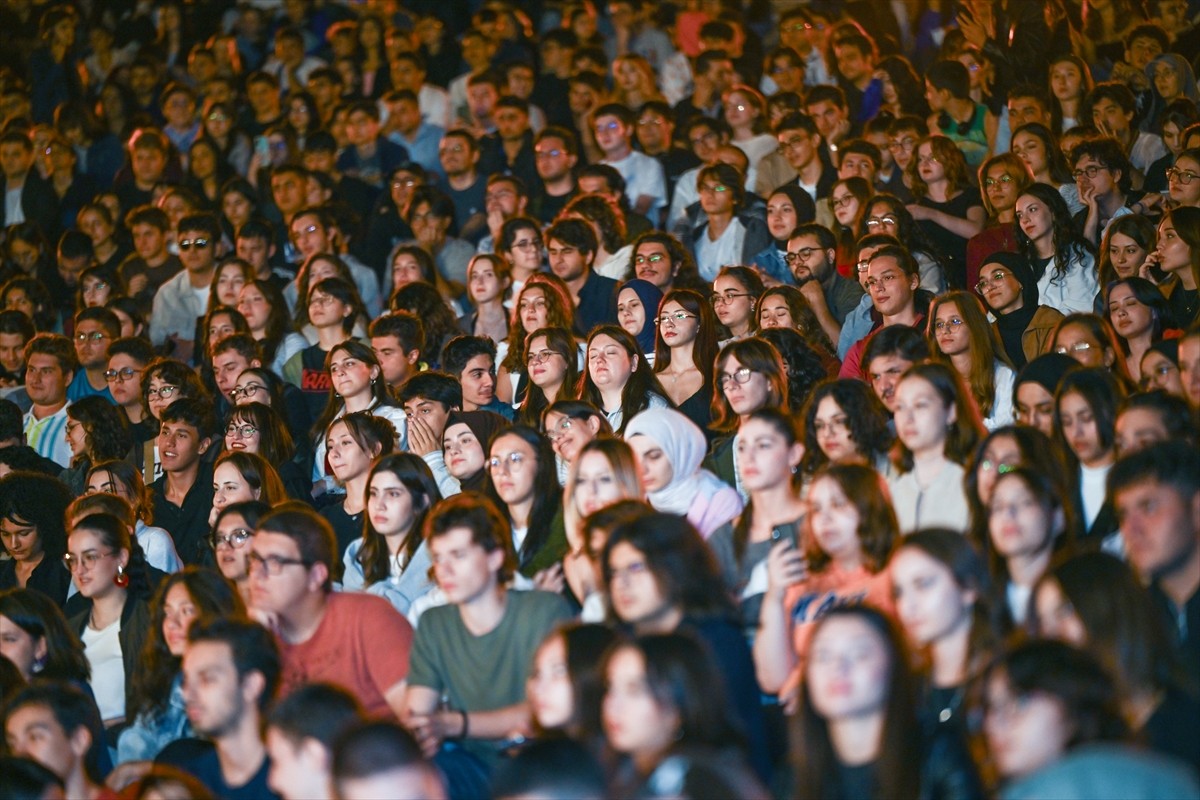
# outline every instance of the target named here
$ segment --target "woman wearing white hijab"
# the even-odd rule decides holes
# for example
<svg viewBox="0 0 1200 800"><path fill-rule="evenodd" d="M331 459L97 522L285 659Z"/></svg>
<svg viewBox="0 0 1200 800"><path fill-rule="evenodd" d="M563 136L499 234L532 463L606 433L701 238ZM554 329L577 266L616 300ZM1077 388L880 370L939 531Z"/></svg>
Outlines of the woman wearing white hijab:
<svg viewBox="0 0 1200 800"><path fill-rule="evenodd" d="M685 516L704 538L724 524L737 517L743 507L743 501L735 489L701 466L707 451L707 443L704 434L689 418L676 410L665 408L651 408L636 414L626 427L624 437L636 455L649 502L658 511Z"/></svg>

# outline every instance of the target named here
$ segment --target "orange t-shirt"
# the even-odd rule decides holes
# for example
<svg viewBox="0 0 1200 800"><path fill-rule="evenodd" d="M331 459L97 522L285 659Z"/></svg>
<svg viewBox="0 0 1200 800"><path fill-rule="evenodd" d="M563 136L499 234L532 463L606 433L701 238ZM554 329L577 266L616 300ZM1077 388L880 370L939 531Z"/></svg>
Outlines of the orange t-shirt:
<svg viewBox="0 0 1200 800"><path fill-rule="evenodd" d="M886 570L874 574L863 568L847 572L831 564L825 570L790 588L785 596L785 607L788 611L794 649L800 663L804 662L808 645L816 622L832 608L851 605L868 605L891 616L894 612L890 576Z"/></svg>
<svg viewBox="0 0 1200 800"><path fill-rule="evenodd" d="M371 717L387 717L393 714L383 694L407 677L413 634L412 626L387 600L370 594L347 592L329 594L325 614L315 633L305 642L293 645L279 641L283 668L281 697L306 683L326 682L341 686L358 698Z"/></svg>

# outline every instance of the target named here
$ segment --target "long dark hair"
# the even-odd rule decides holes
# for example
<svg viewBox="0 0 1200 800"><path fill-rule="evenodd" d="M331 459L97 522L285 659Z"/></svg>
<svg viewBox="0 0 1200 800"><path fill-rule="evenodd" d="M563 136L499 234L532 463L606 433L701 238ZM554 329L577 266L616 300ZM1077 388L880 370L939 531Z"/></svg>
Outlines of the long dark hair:
<svg viewBox="0 0 1200 800"><path fill-rule="evenodd" d="M271 464L280 466L292 460L296 452L295 443L284 421L275 407L256 402L234 406L230 411L228 425L241 424L250 424L258 430L260 436L258 453Z"/></svg>
<svg viewBox="0 0 1200 800"><path fill-rule="evenodd" d="M571 717L563 727L563 732L577 740L585 743L598 741L602 735L601 708L605 685L604 667L605 653L618 639L618 634L611 628L602 624L568 623L550 632L543 641L542 646L557 637L561 638L566 656L566 666L572 689L573 699L573 709Z"/></svg>
<svg viewBox="0 0 1200 800"><path fill-rule="evenodd" d="M348 357L362 362L370 369L379 369L379 374L369 382L372 400L368 410L372 410L381 405L394 405L386 382L382 377L382 370L373 349L367 344L355 339L348 339L332 347L325 357L324 369L328 374L336 354L340 351L345 352ZM311 435L314 441L324 436L329 426L344 408L344 402L331 381L326 404L321 414L312 427Z"/></svg>
<svg viewBox="0 0 1200 800"><path fill-rule="evenodd" d="M615 433L619 435L623 432L625 425L639 412L649 407L650 395L655 394L665 400L667 395L648 365L634 337L618 325L606 324L595 327L588 336L588 349L597 336L604 335L609 336L623 348L631 359L636 359L636 364L621 394L621 425ZM603 410L603 398L592 380L589 368L581 376L578 397Z"/></svg>
<svg viewBox="0 0 1200 800"><path fill-rule="evenodd" d="M46 656L36 673L39 678L65 681L81 684L90 680L90 665L79 637L72 629L59 606L43 593L33 589L13 588L0 593L0 615L8 619L33 639L44 638L46 645Z"/></svg>
<svg viewBox="0 0 1200 800"><path fill-rule="evenodd" d="M800 464L803 474L811 475L830 462L819 446L815 428L815 419L821 402L826 398L831 398L846 416L846 424L851 438L870 465L874 465L887 454L895 438L889 427L887 413L874 391L864 381L852 379L826 379L815 386L803 409L805 454Z"/></svg>
<svg viewBox="0 0 1200 800"><path fill-rule="evenodd" d="M782 357L776 348L765 340L758 337L752 337L731 342L718 355L714 372L714 392L712 404L713 422L710 427L721 432L730 433L738 427L739 419L728 401L720 384L718 371L722 371L729 358L735 358L743 367L762 374L768 383L769 392L766 404L784 408L788 407L789 392Z"/></svg>
<svg viewBox="0 0 1200 800"><path fill-rule="evenodd" d="M697 335L693 343L693 363L702 375L705 386L712 385L716 356L719 351L717 329L719 325L711 306L700 292L691 289L681 288L672 290L665 295L655 313L660 317L666 305L671 302L677 303L688 313L693 314L697 317L698 327ZM661 326L656 330L654 373L664 372L671 363L671 349L662 337Z"/></svg>
<svg viewBox="0 0 1200 800"><path fill-rule="evenodd" d="M961 465L966 463L984 432L977 405L962 379L952 367L937 362L924 362L910 367L902 376L901 381L913 378L922 379L932 386L946 408L955 411L955 420L949 424L944 442L944 454L947 459ZM913 454L898 437L893 453L893 462L902 473L913 469Z"/></svg>
<svg viewBox="0 0 1200 800"><path fill-rule="evenodd" d="M78 400L66 406L67 416L83 426L86 434L86 451L73 459L74 466L87 467L94 463L125 458L133 447L133 440L125 414L101 395L92 395Z"/></svg>
<svg viewBox="0 0 1200 800"><path fill-rule="evenodd" d="M179 673L181 658L171 654L163 635L166 596L175 585L183 585L197 610L199 618L225 617L243 614L245 610L240 596L231 583L215 570L207 567L189 566L179 572L170 575L161 583L151 602L151 621L141 655L141 667L131 675L134 705L129 716L144 715L153 719L162 714L169 706L173 683Z"/></svg>
<svg viewBox="0 0 1200 800"><path fill-rule="evenodd" d="M921 738L915 702L917 689L902 636L886 615L868 606L836 606L816 623L812 640L832 621L844 618L860 619L879 637L888 653L890 664L887 679L887 695L883 712L884 718L878 750L877 771L877 795L881 797L915 799L920 794ZM828 721L815 711L807 678L801 684L800 708L792 728L792 754L796 772L796 786L802 786L813 797L834 797L847 787L831 787L831 781L839 772L839 762L830 735Z"/></svg>
<svg viewBox="0 0 1200 800"><path fill-rule="evenodd" d="M542 436L535 428L525 425L515 425L498 430L486 444L485 459L490 458L492 449L496 441L505 436L514 436L524 442L534 451L537 461L534 482L533 503L528 523L528 532L517 555L518 568L525 568L546 544L550 537L555 517L561 513L563 493L558 481L555 457L548 437ZM488 469L485 492L507 516L508 510L504 502L496 492Z"/></svg>
<svg viewBox="0 0 1200 800"><path fill-rule="evenodd" d="M789 448L802 441L799 427L793 416L778 408L768 407L752 413L748 419L761 421L769 425L784 439L785 447ZM746 501L742 512L735 522L732 538L736 560L740 565L744 557L750 535L750 530L754 517L753 497ZM794 493L799 489L800 473L794 472L790 482L790 487Z"/></svg>
<svg viewBox="0 0 1200 800"><path fill-rule="evenodd" d="M1020 194L1032 196L1045 205L1052 217L1052 240L1054 247L1053 263L1055 279L1060 279L1067 275L1071 261L1076 258L1083 259L1089 256L1095 257L1095 250L1091 242L1082 236L1076 231L1070 210L1062 196L1055 187L1042 183L1033 183ZM1040 260L1033 242L1018 225L1016 233L1020 252L1031 264L1037 264Z"/></svg>
<svg viewBox="0 0 1200 800"><path fill-rule="evenodd" d="M555 400L573 399L578 386L580 376L577 341L568 329L555 327L544 327L527 334L523 346L527 350L531 342L537 337L545 337L547 341L547 348L563 358L566 367L562 385ZM549 403L544 391L529 380L525 396L517 412L518 421L527 425L536 426ZM522 360L527 364L527 352Z"/></svg>
<svg viewBox="0 0 1200 800"><path fill-rule="evenodd" d="M1027 133L1037 138L1042 142L1046 155L1047 165L1051 179L1059 184L1069 184L1074 182L1068 162L1060 147L1058 137L1048 128L1040 123L1032 122L1021 126L1012 131L1012 140L1020 133ZM1056 96L1051 103L1057 108L1061 108ZM1086 68L1080 70L1086 75ZM1061 118L1061 109L1058 114Z"/></svg>
<svg viewBox="0 0 1200 800"><path fill-rule="evenodd" d="M418 456L408 453L392 453L377 460L370 470L366 490L369 498L371 480L380 472L389 472L397 478L409 493L413 510L413 521L404 543L404 564L409 564L423 541L421 534L426 516L431 508L443 498L429 466ZM369 515L365 513L361 547L355 557L363 569L364 581L367 586L388 580L391 573L391 557L385 536L376 531Z"/></svg>
<svg viewBox="0 0 1200 800"><path fill-rule="evenodd" d="M247 281L243 289L251 286L261 293L270 307L267 317L263 339L259 340L262 349L264 363L273 363L284 338L292 329L292 321L288 317L286 301L281 291L271 281L254 278Z"/></svg>
<svg viewBox="0 0 1200 800"><path fill-rule="evenodd" d="M69 532L86 531L95 534L103 546L112 551L126 550L129 554L128 562L125 568L129 580L125 590L128 602L139 600L148 600L151 594L150 575L144 552L138 540L130 535L130 530L124 521L110 514L104 513L93 513L76 521Z"/></svg>

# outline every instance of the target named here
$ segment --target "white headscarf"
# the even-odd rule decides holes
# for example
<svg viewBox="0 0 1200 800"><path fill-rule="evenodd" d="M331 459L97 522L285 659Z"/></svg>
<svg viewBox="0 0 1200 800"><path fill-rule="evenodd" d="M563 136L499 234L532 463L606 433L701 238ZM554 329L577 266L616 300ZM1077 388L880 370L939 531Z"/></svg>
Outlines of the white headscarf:
<svg viewBox="0 0 1200 800"><path fill-rule="evenodd" d="M655 509L662 512L687 515L697 496L714 493L727 485L715 475L700 467L708 449L704 433L684 414L670 408L650 408L632 418L623 433L626 440L639 435L647 437L659 445L672 467L673 473L670 485L648 494L648 500Z"/></svg>

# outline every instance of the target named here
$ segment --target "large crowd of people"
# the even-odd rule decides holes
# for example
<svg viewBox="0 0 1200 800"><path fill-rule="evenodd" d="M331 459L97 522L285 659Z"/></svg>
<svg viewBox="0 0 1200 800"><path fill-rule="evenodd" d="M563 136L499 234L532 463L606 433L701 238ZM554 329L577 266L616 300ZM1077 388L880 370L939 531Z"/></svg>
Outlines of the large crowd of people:
<svg viewBox="0 0 1200 800"><path fill-rule="evenodd" d="M532 0L9 1L0 8L0 585L0 796L7 798L821 798L1200 798L1200 0L809 0Z"/></svg>

